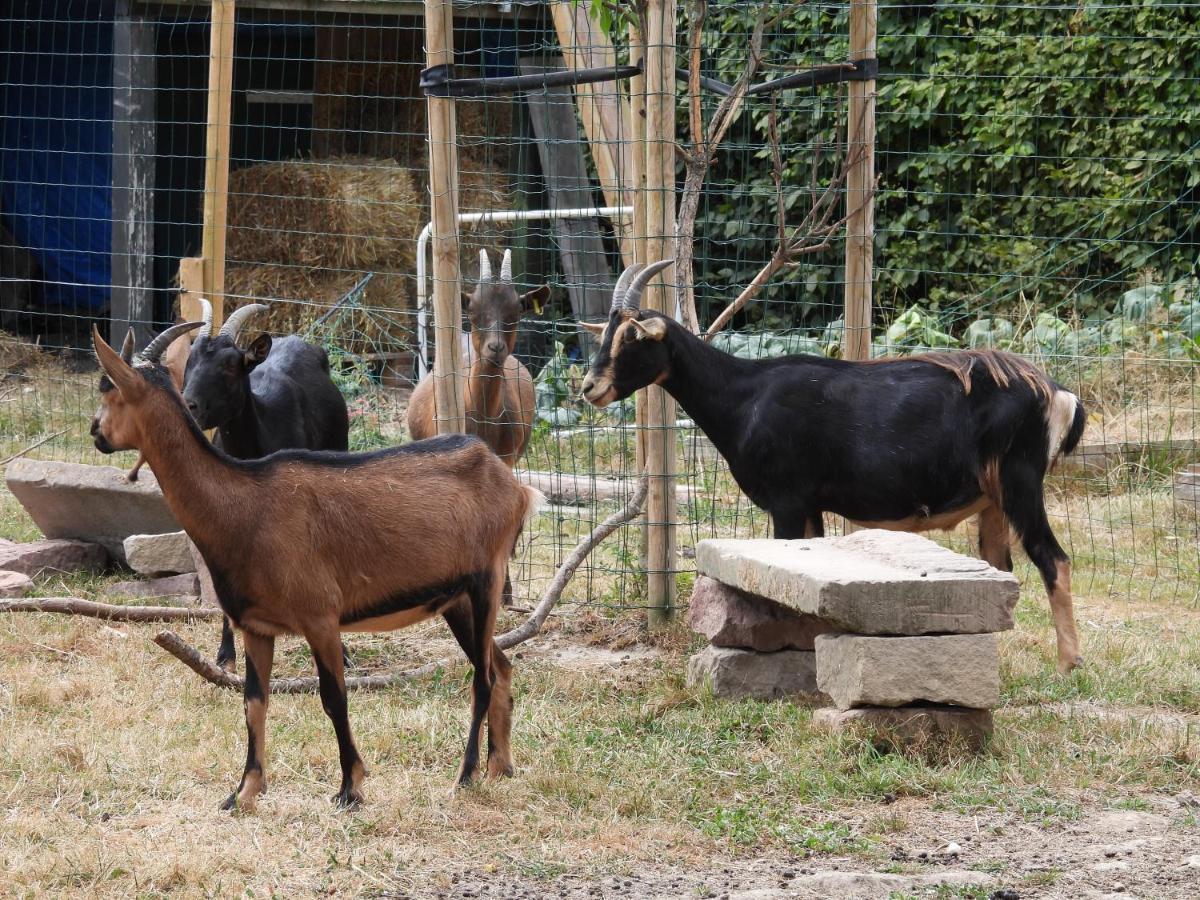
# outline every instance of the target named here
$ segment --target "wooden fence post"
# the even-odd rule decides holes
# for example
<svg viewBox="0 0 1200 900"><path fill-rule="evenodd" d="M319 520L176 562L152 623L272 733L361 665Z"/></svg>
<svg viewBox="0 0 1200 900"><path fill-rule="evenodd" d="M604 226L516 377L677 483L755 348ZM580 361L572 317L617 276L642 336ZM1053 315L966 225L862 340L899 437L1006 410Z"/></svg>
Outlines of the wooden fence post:
<svg viewBox="0 0 1200 900"><path fill-rule="evenodd" d="M213 326L218 329L223 322L225 281L225 258L232 94L234 65L234 45L236 10L235 0L211 0L211 15L204 199L203 207L202 256L204 263L204 294L213 305Z"/></svg>
<svg viewBox="0 0 1200 900"><path fill-rule="evenodd" d="M845 296L843 356L848 359L867 360L870 354L873 271L874 204L873 191L875 176L874 146L876 129L875 116L876 80L849 82L846 158L854 161L846 176L846 205L849 216L846 227ZM876 56L877 0L852 0L850 10L850 60L871 59Z"/></svg>
<svg viewBox="0 0 1200 900"><path fill-rule="evenodd" d="M455 103L453 98L428 97L427 102L432 233L435 354L433 369L436 425L439 434L465 432L465 414L461 381L462 359L458 211L458 186ZM425 0L426 66L453 65L453 6L451 0Z"/></svg>
<svg viewBox="0 0 1200 900"><path fill-rule="evenodd" d="M648 7L645 72L644 190L638 193L644 198L645 261L650 262L671 256L675 226L675 58L676 0L650 0ZM646 553L648 621L651 628L663 625L672 617L676 593L676 402L660 387L652 386L639 393L638 401L644 408L644 447L650 487L646 510ZM674 292L665 286L681 276L670 268L647 289L643 306L674 316Z"/></svg>

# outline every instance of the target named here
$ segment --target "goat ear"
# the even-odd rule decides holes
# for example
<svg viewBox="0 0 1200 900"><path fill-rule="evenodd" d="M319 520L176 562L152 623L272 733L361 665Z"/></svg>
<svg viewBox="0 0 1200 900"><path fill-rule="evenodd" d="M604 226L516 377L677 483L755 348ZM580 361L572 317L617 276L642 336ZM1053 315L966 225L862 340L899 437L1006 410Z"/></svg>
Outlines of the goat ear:
<svg viewBox="0 0 1200 900"><path fill-rule="evenodd" d="M93 324L93 344L96 355L101 367L117 389L123 394L135 389L140 379L132 367L121 358L120 354L104 341L97 326Z"/></svg>
<svg viewBox="0 0 1200 900"><path fill-rule="evenodd" d="M665 319L655 317L643 320L634 318L630 320L632 324L638 331L638 340L649 340L661 341L666 337L668 328Z"/></svg>
<svg viewBox="0 0 1200 900"><path fill-rule="evenodd" d="M526 309L532 308L535 313L540 315L542 312L542 305L548 300L550 293L550 287L547 285L542 285L537 288L523 294L519 298L522 304Z"/></svg>
<svg viewBox="0 0 1200 900"><path fill-rule="evenodd" d="M263 333L258 336L246 350L244 356L245 362L248 369L252 369L266 360L272 346L272 339L269 334Z"/></svg>
<svg viewBox="0 0 1200 900"><path fill-rule="evenodd" d="M590 333L598 339L602 337L608 324L606 323L590 323L580 321L576 323L578 327Z"/></svg>

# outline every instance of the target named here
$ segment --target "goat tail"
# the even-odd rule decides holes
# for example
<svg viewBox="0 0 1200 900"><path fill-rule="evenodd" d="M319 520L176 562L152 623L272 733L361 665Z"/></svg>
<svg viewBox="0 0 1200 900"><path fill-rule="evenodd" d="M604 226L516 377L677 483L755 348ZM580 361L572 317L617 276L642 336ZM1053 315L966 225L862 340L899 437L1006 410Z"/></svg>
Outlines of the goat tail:
<svg viewBox="0 0 1200 900"><path fill-rule="evenodd" d="M526 524L542 509L547 505L547 497L539 490L528 485L522 485L522 488L525 493L526 506L522 521Z"/></svg>
<svg viewBox="0 0 1200 900"><path fill-rule="evenodd" d="M1075 394L1060 388L1054 391L1046 408L1046 415L1048 430L1048 463L1051 468L1063 456L1070 454L1077 447L1086 426L1086 412L1082 403Z"/></svg>

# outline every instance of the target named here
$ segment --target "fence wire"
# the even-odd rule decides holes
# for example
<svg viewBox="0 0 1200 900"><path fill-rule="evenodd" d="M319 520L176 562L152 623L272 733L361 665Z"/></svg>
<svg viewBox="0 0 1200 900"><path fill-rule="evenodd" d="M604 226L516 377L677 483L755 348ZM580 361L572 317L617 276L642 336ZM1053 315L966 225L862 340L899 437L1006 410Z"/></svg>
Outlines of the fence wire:
<svg viewBox="0 0 1200 900"><path fill-rule="evenodd" d="M1200 139L1200 3L1037 4L959 2L879 6L873 354L991 345L1027 354L1082 397L1090 412L1083 448L1047 485L1053 522L1076 562L1076 587L1101 594L1200 602L1200 531L1194 510L1172 498L1174 473L1197 460L1197 363L1200 359ZM29 455L104 464L87 439L96 381L87 341L91 322L127 315L149 335L177 314L179 259L199 255L204 206L209 26L208 4L24 0L0 15L0 365L0 453L7 457L65 428ZM352 412L352 447L364 449L403 442L408 393L430 359L418 335L418 297L432 295L432 274L418 284L418 240L430 217L422 3L241 3L234 47L225 309L268 301L272 311L255 324L276 334L299 333L327 347ZM473 290L481 248L490 252L494 270L508 248L519 292L549 284L549 299L523 311L516 354L535 380L536 426L518 472L551 493L552 505L528 533L512 570L519 605L538 595L574 542L628 497L639 469L633 401L597 412L577 398L590 347L574 323L603 319L614 281L633 251L631 219L619 213L560 219L562 211L633 205L641 146L628 114L629 83L613 82L456 102L459 211L527 215L525 219L463 223L459 246L464 290ZM840 210L847 120L844 84L750 96L715 152L699 201L694 247L696 315L705 328L774 256L780 214L793 226L829 191ZM511 76L550 67L637 62L623 4L459 3L454 35L459 76ZM824 248L777 273L715 341L740 356L842 352L845 249L840 230ZM708 536L768 536L768 519L738 492L721 458L680 411L677 436L680 570L687 574L694 542ZM755 83L848 58L848 4L842 3L768 3ZM689 68L688 26L706 5L699 56L703 76L732 84L746 71L763 5L679 2L675 64ZM623 528L590 559L567 599L604 611L645 606L640 529ZM645 140L689 149L693 106L679 83L675 134L650 133ZM717 115L721 97L705 90L698 106L705 123ZM970 553L974 533L965 527L949 540ZM5 521L23 528L15 501L6 495ZM770 134L775 131L780 162L777 191Z"/></svg>

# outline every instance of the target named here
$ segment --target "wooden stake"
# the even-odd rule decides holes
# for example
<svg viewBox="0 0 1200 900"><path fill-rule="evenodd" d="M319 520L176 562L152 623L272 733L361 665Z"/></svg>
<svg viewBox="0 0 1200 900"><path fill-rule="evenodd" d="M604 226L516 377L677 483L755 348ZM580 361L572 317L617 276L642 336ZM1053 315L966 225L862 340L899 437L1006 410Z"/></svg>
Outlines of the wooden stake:
<svg viewBox="0 0 1200 900"><path fill-rule="evenodd" d="M651 0L648 6L645 66L645 214L646 262L667 258L672 254L675 226L674 136L675 132L675 0ZM676 591L676 509L675 400L658 386L652 386L639 393L639 401L644 407L646 469L651 479L646 516L646 550L648 623L653 628L665 624L672 617ZM646 290L644 306L674 317L674 293L665 286L679 276L669 269L664 278L656 279Z"/></svg>
<svg viewBox="0 0 1200 900"><path fill-rule="evenodd" d="M236 14L235 0L211 0L211 16L204 204L203 209L202 256L204 261L203 292L213 305L213 326L218 329L223 322L225 282L225 257L232 92L233 84L235 20Z"/></svg>
<svg viewBox="0 0 1200 900"><path fill-rule="evenodd" d="M202 312L199 301L204 295L204 260L198 257L187 257L180 260L179 271L180 293L180 315L182 321L197 321L201 318ZM214 321L216 317L216 310L214 306Z"/></svg>
<svg viewBox="0 0 1200 900"><path fill-rule="evenodd" d="M465 415L462 383L461 310L458 228L458 186L455 107L453 98L429 97L427 101L431 205L432 210L433 296L435 342L434 377L436 421L439 434L465 431ZM427 67L453 64L453 10L451 0L428 0L425 4Z"/></svg>
<svg viewBox="0 0 1200 900"><path fill-rule="evenodd" d="M848 173L846 185L846 207L849 214L846 228L845 299L843 356L848 359L866 360L870 353L873 273L874 193L875 175L874 152L876 126L875 117L876 81L849 81L847 136L847 158L855 161ZM874 58L876 54L877 8L875 0L852 0L850 11L850 60Z"/></svg>

